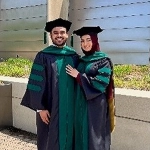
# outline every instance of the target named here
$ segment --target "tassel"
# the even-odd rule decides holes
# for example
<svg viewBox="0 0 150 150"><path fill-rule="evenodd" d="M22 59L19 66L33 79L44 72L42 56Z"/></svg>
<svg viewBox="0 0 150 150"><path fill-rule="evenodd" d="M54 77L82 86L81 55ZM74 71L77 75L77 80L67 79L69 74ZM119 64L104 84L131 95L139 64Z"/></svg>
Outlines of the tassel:
<svg viewBox="0 0 150 150"><path fill-rule="evenodd" d="M71 39L70 44L72 48L73 46L73 34L71 35Z"/></svg>
<svg viewBox="0 0 150 150"><path fill-rule="evenodd" d="M47 34L44 30L44 44L48 43L47 42Z"/></svg>

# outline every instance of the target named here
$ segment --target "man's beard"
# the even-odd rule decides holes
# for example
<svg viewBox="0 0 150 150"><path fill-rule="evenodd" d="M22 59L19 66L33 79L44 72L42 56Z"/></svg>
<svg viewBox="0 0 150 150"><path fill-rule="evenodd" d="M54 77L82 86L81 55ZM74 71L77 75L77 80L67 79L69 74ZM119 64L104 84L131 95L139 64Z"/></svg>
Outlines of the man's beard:
<svg viewBox="0 0 150 150"><path fill-rule="evenodd" d="M64 46L65 45L67 40L65 40L61 43L60 44L56 42L53 40L52 39L52 43L57 46L60 47Z"/></svg>

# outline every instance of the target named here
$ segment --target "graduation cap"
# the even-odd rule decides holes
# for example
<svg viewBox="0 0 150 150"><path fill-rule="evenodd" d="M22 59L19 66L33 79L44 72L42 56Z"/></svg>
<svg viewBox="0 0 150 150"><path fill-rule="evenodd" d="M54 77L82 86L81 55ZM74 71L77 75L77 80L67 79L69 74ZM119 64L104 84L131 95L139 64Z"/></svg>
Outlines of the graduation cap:
<svg viewBox="0 0 150 150"><path fill-rule="evenodd" d="M45 31L49 32L51 32L53 28L58 27L62 27L66 28L67 33L68 32L70 28L72 23L70 21L62 19L63 18L59 18L57 19L52 21L46 22ZM44 32L44 44L48 43L47 42L47 41L46 38L47 40L46 34L47 36L46 32Z"/></svg>
<svg viewBox="0 0 150 150"><path fill-rule="evenodd" d="M67 32L68 32L72 23L71 22L67 20L63 20L62 18L58 18L58 19L52 21L46 22L45 31L50 32L51 32L54 27L62 27L66 28Z"/></svg>
<svg viewBox="0 0 150 150"><path fill-rule="evenodd" d="M98 34L98 33L103 31L103 29L102 29L98 26L96 27L83 27L77 30L73 31L73 34L77 34L75 35L81 36L92 33L97 34Z"/></svg>
<svg viewBox="0 0 150 150"><path fill-rule="evenodd" d="M93 27L87 26L88 27L83 27L77 30L74 30L72 35L71 38L71 43L70 41L72 48L73 46L73 34L76 34L78 36L82 36L88 34L97 34L103 31L103 29L101 29L98 25L97 27Z"/></svg>

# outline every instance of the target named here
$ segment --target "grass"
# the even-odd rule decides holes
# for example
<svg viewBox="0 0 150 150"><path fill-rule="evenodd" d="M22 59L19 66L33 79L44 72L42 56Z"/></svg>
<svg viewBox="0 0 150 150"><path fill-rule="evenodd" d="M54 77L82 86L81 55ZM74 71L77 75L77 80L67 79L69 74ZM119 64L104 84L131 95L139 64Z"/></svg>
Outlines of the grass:
<svg viewBox="0 0 150 150"><path fill-rule="evenodd" d="M134 89L150 91L150 65L114 65L114 75L115 87L122 88L127 88ZM17 77L22 77L24 78L29 76L31 69L32 63L34 63L30 60L21 58L10 58L6 60L1 62L0 63L0 75L6 76Z"/></svg>
<svg viewBox="0 0 150 150"><path fill-rule="evenodd" d="M121 88L128 88L132 89L145 90L149 91L150 89L150 66L148 65L115 65L114 68L114 76L115 86Z"/></svg>
<svg viewBox="0 0 150 150"><path fill-rule="evenodd" d="M31 69L32 63L32 61L27 59L19 58L10 58L2 62L0 62L0 75L6 76L17 77L24 77L22 78L28 77Z"/></svg>

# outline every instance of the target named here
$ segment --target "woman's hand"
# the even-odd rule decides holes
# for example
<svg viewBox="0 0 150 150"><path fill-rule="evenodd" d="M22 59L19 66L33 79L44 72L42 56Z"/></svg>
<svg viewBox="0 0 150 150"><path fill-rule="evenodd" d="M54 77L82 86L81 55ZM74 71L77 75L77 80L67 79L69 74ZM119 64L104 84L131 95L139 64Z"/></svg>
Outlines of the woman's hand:
<svg viewBox="0 0 150 150"><path fill-rule="evenodd" d="M79 72L74 68L73 68L69 65L67 65L66 68L66 73L75 78L76 78Z"/></svg>

